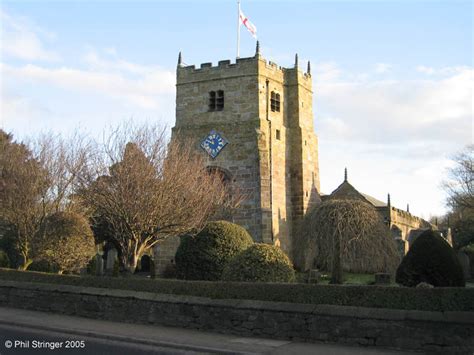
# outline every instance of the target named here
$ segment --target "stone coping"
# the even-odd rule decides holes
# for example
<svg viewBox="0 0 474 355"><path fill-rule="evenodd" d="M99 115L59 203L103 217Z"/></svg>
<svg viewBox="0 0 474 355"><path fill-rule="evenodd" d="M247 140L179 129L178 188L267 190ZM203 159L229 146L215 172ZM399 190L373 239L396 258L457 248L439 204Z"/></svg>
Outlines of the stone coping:
<svg viewBox="0 0 474 355"><path fill-rule="evenodd" d="M41 283L0 280L0 288L9 288L26 289L98 296L106 297L127 298L151 301L162 303L187 304L213 307L232 308L250 310L255 309L281 312L286 313L304 313L316 315L355 318L405 321L403 320L445 323L456 323L470 325L474 325L474 312L448 311L444 312L390 309L318 304L320 305L280 302L276 302L252 300L230 299L214 299L203 297L167 294L104 288L100 288Z"/></svg>

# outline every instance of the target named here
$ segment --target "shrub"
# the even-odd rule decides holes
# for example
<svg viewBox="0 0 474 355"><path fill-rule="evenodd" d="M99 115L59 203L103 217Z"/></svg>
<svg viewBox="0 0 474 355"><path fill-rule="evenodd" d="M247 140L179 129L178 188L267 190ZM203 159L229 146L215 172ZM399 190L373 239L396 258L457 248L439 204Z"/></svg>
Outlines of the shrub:
<svg viewBox="0 0 474 355"><path fill-rule="evenodd" d="M2 250L0 250L0 267L5 268L9 268L10 266L10 261L8 256L6 252Z"/></svg>
<svg viewBox="0 0 474 355"><path fill-rule="evenodd" d="M286 254L278 247L266 244L254 244L237 255L226 265L223 272L222 279L226 281L261 282L295 282L295 273L292 264Z"/></svg>
<svg viewBox="0 0 474 355"><path fill-rule="evenodd" d="M164 271L163 269L162 277L166 279L174 279L177 277L176 264L172 263L165 266Z"/></svg>
<svg viewBox="0 0 474 355"><path fill-rule="evenodd" d="M295 236L294 261L297 268L304 271L314 268L331 271L332 277L332 282L338 283L342 282L343 271L354 273L374 273L379 272L394 273L400 260L395 242L383 220L374 207L360 200L346 200L330 199L310 209L306 215L300 231Z"/></svg>
<svg viewBox="0 0 474 355"><path fill-rule="evenodd" d="M87 274L92 275L96 275L97 271L97 256L93 256L89 261L86 266Z"/></svg>
<svg viewBox="0 0 474 355"><path fill-rule="evenodd" d="M152 279L156 278L156 268L155 263L153 258L150 258L150 276Z"/></svg>
<svg viewBox="0 0 474 355"><path fill-rule="evenodd" d="M469 260L470 271L471 277L474 277L474 243L471 243L459 250L463 252L468 256Z"/></svg>
<svg viewBox="0 0 474 355"><path fill-rule="evenodd" d="M118 259L115 259L113 266L112 275L114 277L118 277L120 272L120 263Z"/></svg>
<svg viewBox="0 0 474 355"><path fill-rule="evenodd" d="M29 271L33 271L51 273L57 273L59 270L59 266L56 264L47 260L43 259L38 259L40 260L35 260L29 265L27 270Z"/></svg>
<svg viewBox="0 0 474 355"><path fill-rule="evenodd" d="M47 274L6 269L1 269L0 274L0 280L6 280L18 282L29 282L89 287L127 290L160 294L193 296L215 299L250 300L297 303L319 305L334 305L360 307L384 308L414 310L435 311L443 312L447 311L474 312L474 288L434 288L426 289L402 287L372 286L357 285L353 286L322 285L287 283L251 283L171 280L159 279L152 280L143 278L84 277L69 275Z"/></svg>
<svg viewBox="0 0 474 355"><path fill-rule="evenodd" d="M34 244L34 252L35 258L45 260L58 266L58 272L68 271L77 272L86 266L90 259L95 253L95 244L93 235L87 219L76 213L64 212L59 212L47 217L40 230Z"/></svg>
<svg viewBox="0 0 474 355"><path fill-rule="evenodd" d="M9 263L11 268L16 268L24 263L23 258L21 254L18 249L16 239L17 241L17 234L15 228L11 226L3 226L2 227L0 223L0 229L1 227L0 233L3 234L0 240L0 249L4 251L8 257Z"/></svg>
<svg viewBox="0 0 474 355"><path fill-rule="evenodd" d="M396 273L396 282L405 286L413 287L422 282L430 284L436 287L444 287L465 286L462 268L454 251L450 245L436 232L431 230L427 230L420 235L413 244L399 266Z"/></svg>
<svg viewBox="0 0 474 355"><path fill-rule="evenodd" d="M207 224L201 232L194 236L187 235L182 237L175 258L178 278L193 280L220 280L225 264L237 254L253 244L253 240L247 231L242 227L232 223L224 221L215 221Z"/></svg>

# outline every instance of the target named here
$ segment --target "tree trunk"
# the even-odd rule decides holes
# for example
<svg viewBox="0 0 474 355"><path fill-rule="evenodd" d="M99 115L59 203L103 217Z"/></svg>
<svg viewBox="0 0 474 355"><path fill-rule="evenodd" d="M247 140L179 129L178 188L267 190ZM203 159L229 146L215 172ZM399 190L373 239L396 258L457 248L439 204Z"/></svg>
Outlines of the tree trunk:
<svg viewBox="0 0 474 355"><path fill-rule="evenodd" d="M128 258L124 257L126 261L124 265L124 273L127 275L133 275L136 269L138 261L138 255L134 253Z"/></svg>
<svg viewBox="0 0 474 355"><path fill-rule="evenodd" d="M18 269L22 271L26 271L29 266L30 266L33 261L32 259L28 258L28 253L26 252L21 252L22 260L19 266L18 265Z"/></svg>
<svg viewBox="0 0 474 355"><path fill-rule="evenodd" d="M334 256L333 256L331 280L330 283L333 284L342 284L343 282L342 257L341 259L341 237L340 233L336 233L336 235L334 247Z"/></svg>

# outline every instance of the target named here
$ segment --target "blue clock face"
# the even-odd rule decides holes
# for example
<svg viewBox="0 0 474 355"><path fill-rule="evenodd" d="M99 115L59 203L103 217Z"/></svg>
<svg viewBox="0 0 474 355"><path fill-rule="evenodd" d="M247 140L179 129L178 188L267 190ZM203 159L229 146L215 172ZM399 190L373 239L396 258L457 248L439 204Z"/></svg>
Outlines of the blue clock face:
<svg viewBox="0 0 474 355"><path fill-rule="evenodd" d="M226 139L222 137L219 133L213 130L212 130L206 138L201 142L201 146L212 158L216 158L217 156L220 152L228 143Z"/></svg>

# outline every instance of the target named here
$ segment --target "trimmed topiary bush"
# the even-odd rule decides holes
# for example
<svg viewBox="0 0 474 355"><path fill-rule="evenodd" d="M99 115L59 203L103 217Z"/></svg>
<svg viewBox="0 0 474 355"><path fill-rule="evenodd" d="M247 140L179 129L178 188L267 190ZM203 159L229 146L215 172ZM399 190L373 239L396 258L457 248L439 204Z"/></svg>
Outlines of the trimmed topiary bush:
<svg viewBox="0 0 474 355"><path fill-rule="evenodd" d="M175 259L176 263L176 276L181 279L196 280L220 280L225 264L240 252L246 249L253 244L252 236L241 226L225 221L216 221L214 222L209 222L201 232L194 236L188 235L181 237L181 242L177 250Z"/></svg>
<svg viewBox="0 0 474 355"><path fill-rule="evenodd" d="M10 266L10 261L8 256L6 252L2 250L0 250L0 267L5 268L9 268Z"/></svg>
<svg viewBox="0 0 474 355"><path fill-rule="evenodd" d="M223 272L222 279L226 281L261 282L295 282L295 272L291 262L285 253L278 247L266 244L254 244L235 257L226 265Z"/></svg>
<svg viewBox="0 0 474 355"><path fill-rule="evenodd" d="M423 281L436 287L464 287L465 283L463 275L463 271L456 254L453 249L439 233L431 230L427 230L420 235L413 244L399 266L396 273L396 282L402 285L410 287L414 287Z"/></svg>

